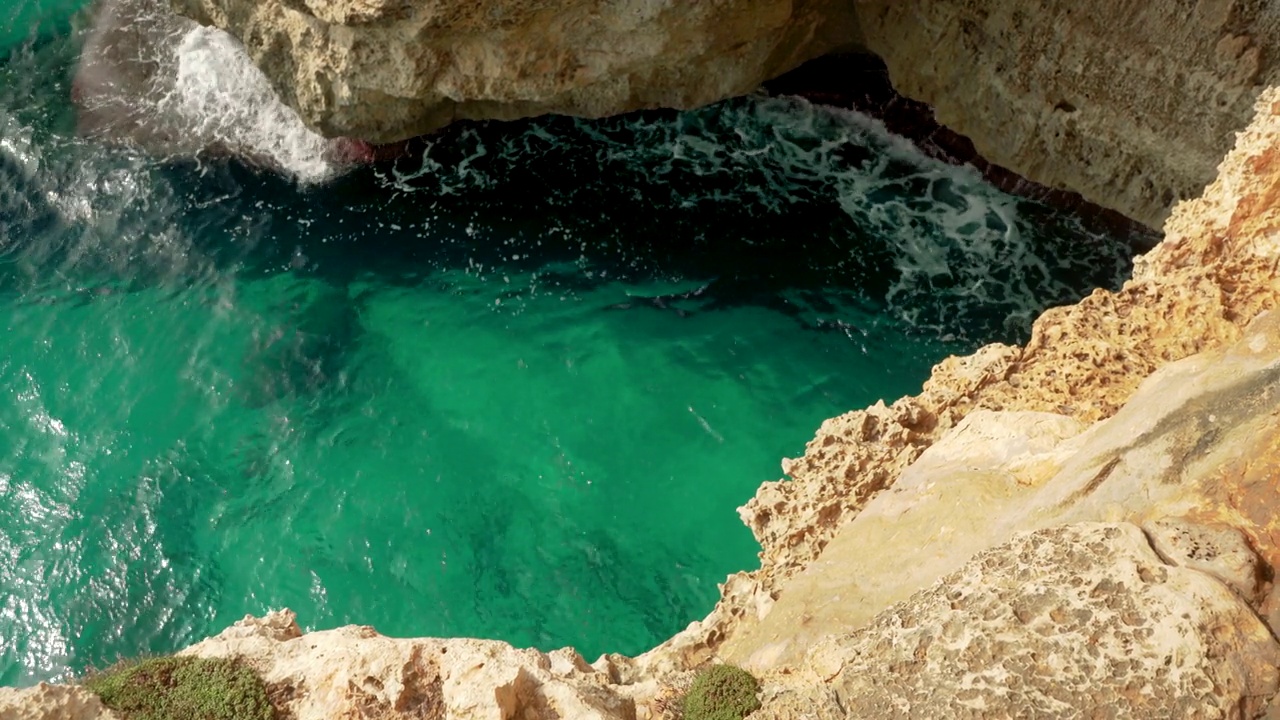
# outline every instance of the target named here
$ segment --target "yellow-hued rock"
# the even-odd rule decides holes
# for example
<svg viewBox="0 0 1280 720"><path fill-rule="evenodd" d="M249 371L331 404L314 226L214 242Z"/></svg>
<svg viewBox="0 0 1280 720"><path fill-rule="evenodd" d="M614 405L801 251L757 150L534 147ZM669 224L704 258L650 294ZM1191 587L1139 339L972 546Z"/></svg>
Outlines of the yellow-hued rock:
<svg viewBox="0 0 1280 720"><path fill-rule="evenodd" d="M1280 517L1280 497L1273 482L1232 463L1239 458L1275 457L1280 435L1280 311L1263 314L1234 345L1188 358L1155 372L1115 416L1080 433L1081 425L1066 417L1042 413L977 411L969 415L906 469L891 488L876 496L838 532L817 558L779 588L779 597L764 617L741 623L718 654L760 672L798 664L807 650L826 635L852 632L865 626L886 609L934 583L979 553L1019 533L1079 522L1128 522L1146 526L1165 560L1210 575L1246 600L1262 605L1256 552L1270 563L1280 559L1280 546L1271 538L1272 517Z"/></svg>
<svg viewBox="0 0 1280 720"><path fill-rule="evenodd" d="M248 617L218 635L184 650L182 654L204 657L241 657L261 675L276 706L295 720L326 720L330 718L444 718L464 720L506 720L510 718L580 718L584 720L635 719L637 695L648 701L658 689L655 683L620 686L612 677L606 660L598 670L587 664L576 652L567 649L550 653L516 649L503 642L473 639L389 638L364 625L303 634L290 611L280 611L260 619Z"/></svg>
<svg viewBox="0 0 1280 720"><path fill-rule="evenodd" d="M1112 0L1094 6L1073 0L1017 2L986 0L720 0L714 3L648 0L170 0L178 11L235 34L306 124L324 134L387 142L425 133L460 119L507 119L553 113L595 117L654 107L688 108L747 92L807 59L841 49L868 49L886 60L894 86L906 96L932 104L940 123L968 137L987 160L1047 186L1071 190L1150 226L1159 227L1176 201L1197 196L1252 115L1253 102L1263 88L1280 82L1280 8L1271 3L1219 0L1179 3Z"/></svg>
<svg viewBox="0 0 1280 720"><path fill-rule="evenodd" d="M886 61L895 87L905 95L932 104L940 123L972 139L978 152L988 160L1050 187L1066 188L1155 228L1160 226L1177 200L1195 198L1214 177L1218 161L1231 149L1235 133L1250 123L1255 99L1263 88L1280 82L1280 7L1272 3L1213 0L1180 3L1143 0L1108 0L1095 6L1075 0L996 2L992 0L932 0L928 2L860 1L859 14L867 46Z"/></svg>
<svg viewBox="0 0 1280 720"><path fill-rule="evenodd" d="M104 708L99 698L83 687L74 685L58 685L41 683L33 687L22 689L0 688L0 720L121 720L116 714Z"/></svg>
<svg viewBox="0 0 1280 720"><path fill-rule="evenodd" d="M1280 649L1269 629L1232 590L1205 574L1165 563L1152 549L1142 530L1133 524L1080 523L1020 534L978 555L955 572L850 633L829 636L817 643L797 666L767 687L763 709L754 720L875 718L879 720L953 720L960 718L1255 718L1263 711L1279 680Z"/></svg>
<svg viewBox="0 0 1280 720"><path fill-rule="evenodd" d="M786 581L818 558L837 531L856 517L870 499L892 485L921 454L977 410L1050 413L1088 425L1114 415L1153 372L1175 361L1236 343L1249 321L1280 304L1280 88L1272 88L1259 97L1256 118L1221 164L1219 175L1200 199L1180 203L1166 225L1166 240L1136 262L1133 278L1118 292L1097 290L1076 305L1047 310L1036 322L1026 347L986 346L970 356L949 358L935 367L921 394L826 420L802 457L782 463L791 480L765 483L739 512L762 545L760 570L735 575L727 581L721 602L709 617L658 648L648 659L658 663L690 663L709 658L724 640L752 624L775 604ZM1261 447L1250 472L1260 473L1276 461ZM1271 521L1259 516L1254 522L1263 526Z"/></svg>
<svg viewBox="0 0 1280 720"><path fill-rule="evenodd" d="M342 135L385 143L426 133L460 119L509 119L553 113L597 117L644 108L691 108L754 90L759 83L823 53L856 41L853 5L842 0L769 0L701 2L662 0L260 0L172 0L177 11L235 34L306 124L330 137Z"/></svg>

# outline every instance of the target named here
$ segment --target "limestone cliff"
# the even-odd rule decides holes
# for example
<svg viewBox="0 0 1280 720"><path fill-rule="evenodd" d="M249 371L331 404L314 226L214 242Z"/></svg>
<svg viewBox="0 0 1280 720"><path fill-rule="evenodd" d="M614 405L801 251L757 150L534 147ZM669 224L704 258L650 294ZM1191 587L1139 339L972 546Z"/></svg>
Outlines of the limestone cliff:
<svg viewBox="0 0 1280 720"><path fill-rule="evenodd" d="M1280 7L1273 3L1226 0L1151 2L1144 0L998 2L994 0L932 0L925 2L866 1L858 4L866 46L885 60L896 88L905 95L931 104L940 123L970 138L984 157L1045 185L1069 189L1157 228L1177 199L1195 198L1214 177L1217 163L1232 146L1234 134L1250 121L1254 99L1263 88L1280 82Z"/></svg>
<svg viewBox="0 0 1280 720"><path fill-rule="evenodd" d="M1258 100L1257 117L1222 164L1219 176L1201 198L1180 204L1166 226L1166 240L1136 263L1133 279L1118 293L1098 290L1075 306L1048 310L1034 325L1032 338L1025 347L988 346L965 358L950 358L937 366L921 394L826 421L802 458L782 463L790 481L765 484L740 513L762 544L762 569L729 578L722 602L708 619L676 637L650 657L667 662L672 654L692 663L710 658L727 637L744 633L772 611L792 577L821 558L837 531L860 515L869 500L891 485L931 446L977 410L1038 413L1039 436L1017 437L992 429L984 450L996 457L1037 451L1117 413L1147 377L1169 363L1238 342L1246 325L1280 299L1280 255L1280 90L1270 89ZM967 528L987 542L989 517L978 514ZM960 484L951 503L966 503L970 486ZM883 571L898 575L902 566L896 559ZM952 567L942 567L929 581Z"/></svg>
<svg viewBox="0 0 1280 720"><path fill-rule="evenodd" d="M886 60L895 86L905 95L932 104L942 125L969 137L985 159L1040 184L1073 191L1152 227L1159 227L1176 201L1197 196L1251 114L1252 103L1262 88L1280 82L1280 5L1239 0L1156 3L1138 0L1084 4L1070 0L896 2L889 0L780 0L693 2L662 0L481 0L171 0L178 11L233 33L307 125L325 134L385 143L425 133L460 119L503 119L554 113L596 117L649 107L688 108L745 92L811 58L842 48L867 48Z"/></svg>
<svg viewBox="0 0 1280 720"><path fill-rule="evenodd" d="M758 0L751 2L674 2L670 0L558 0L538 2L521 0L173 0L179 11L238 36L281 94L308 125L329 136L347 135L375 142L388 142L426 133L460 119L508 119L554 113L599 117L641 108L664 107L690 108L753 90L760 82L853 39L852 6L842 0Z"/></svg>
<svg viewBox="0 0 1280 720"><path fill-rule="evenodd" d="M346 138L326 139L305 128L292 110L279 101L267 80L233 38L170 12L160 0L112 0L98 4L78 62L72 93L77 105L78 131L85 135L132 145L158 156L194 156L206 153L235 155L249 163L271 167L306 182L328 179L346 164L374 159L374 148Z"/></svg>
<svg viewBox="0 0 1280 720"><path fill-rule="evenodd" d="M674 701L694 667L727 660L748 666L764 679L762 718L925 717L1130 717L1253 718L1280 714L1280 596L1275 582L1280 550L1280 87L1261 92L1253 118L1202 197L1179 204L1166 225L1166 240L1137 263L1133 279L1117 292L1096 291L1080 303L1044 313L1025 348L996 345L939 364L920 395L828 420L800 458L783 462L790 480L766 484L740 512L762 544L762 569L731 577L713 614L640 658L607 656L590 665L571 650L541 653L486 640L387 639L366 626L302 634L287 612L244 621L184 653L242 657L264 677L280 710L292 718L673 718ZM81 688L44 686L0 693L0 720L111 717Z"/></svg>
<svg viewBox="0 0 1280 720"><path fill-rule="evenodd" d="M1078 523L1019 535L980 554L955 572L852 633L831 635L815 646L798 668L769 687L758 719L783 718L909 718L913 719L1095 717L1154 718L1258 717L1276 688L1280 649L1268 629L1229 586L1204 573L1173 564L1156 553L1141 529L1131 524Z"/></svg>

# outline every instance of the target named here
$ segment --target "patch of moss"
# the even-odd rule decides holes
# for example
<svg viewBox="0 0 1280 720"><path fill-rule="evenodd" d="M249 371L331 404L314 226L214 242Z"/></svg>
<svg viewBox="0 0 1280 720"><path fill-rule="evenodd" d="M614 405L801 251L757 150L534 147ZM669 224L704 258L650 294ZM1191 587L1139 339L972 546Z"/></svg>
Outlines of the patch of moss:
<svg viewBox="0 0 1280 720"><path fill-rule="evenodd" d="M759 708L760 703L757 697L760 687L756 679L747 671L732 665L715 665L701 672L694 680L683 702L684 720L740 720Z"/></svg>
<svg viewBox="0 0 1280 720"><path fill-rule="evenodd" d="M156 657L140 660L122 662L106 670L92 674L84 680L85 686L99 696L107 707L118 712L128 720L273 720L274 714L264 684L254 671L241 661L230 659L210 659L186 657Z"/></svg>

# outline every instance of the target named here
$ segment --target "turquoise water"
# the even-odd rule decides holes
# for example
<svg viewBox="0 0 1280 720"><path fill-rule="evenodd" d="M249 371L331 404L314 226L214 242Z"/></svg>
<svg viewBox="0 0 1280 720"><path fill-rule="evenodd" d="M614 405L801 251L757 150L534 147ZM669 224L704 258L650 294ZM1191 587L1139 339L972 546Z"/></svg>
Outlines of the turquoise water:
<svg viewBox="0 0 1280 720"><path fill-rule="evenodd" d="M991 340L1018 340L1041 309L1120 282L1130 268L1124 244L1082 232L1071 219L995 192L970 172L930 162L862 116L781 98L747 97L693 113L649 113L595 123L554 118L452 130L398 161L302 184L303 171L254 169L226 159L157 159L137 150L76 138L68 83L81 38L54 14L50 32L29 34L29 15L10 23L0 55L0 298L5 336L0 365L0 684L26 684L136 653L173 651L248 614L288 605L312 629L362 622L391 635L470 635L547 648L573 644L586 654L642 651L711 610L725 575L754 566L757 548L733 510L800 451L824 417L917 391L933 362Z"/></svg>

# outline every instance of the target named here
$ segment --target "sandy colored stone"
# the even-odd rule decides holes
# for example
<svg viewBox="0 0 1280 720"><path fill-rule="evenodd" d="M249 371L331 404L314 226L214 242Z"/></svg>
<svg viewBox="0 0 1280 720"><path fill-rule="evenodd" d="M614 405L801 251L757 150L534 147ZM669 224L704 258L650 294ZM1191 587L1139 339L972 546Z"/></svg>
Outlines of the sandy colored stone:
<svg viewBox="0 0 1280 720"><path fill-rule="evenodd" d="M254 65L238 41L223 32L173 13L164 0L103 0L94 5L91 30L85 36L71 93L76 103L79 133L111 142L128 144L156 156L188 158L203 155L234 155L243 161L267 167L307 182L326 180L350 163L372 159L373 148L343 138L327 139L307 130L292 109L282 103L261 71Z"/></svg>
<svg viewBox="0 0 1280 720"><path fill-rule="evenodd" d="M119 716L104 707L98 697L81 686L41 683L33 687L22 689L0 688L0 720L120 720Z"/></svg>
<svg viewBox="0 0 1280 720"><path fill-rule="evenodd" d="M1117 0L1091 5L1069 0L994 2L990 0L933 0L926 2L867 1L858 4L867 47L886 60L894 86L905 95L931 104L940 123L972 139L980 155L1044 185L1075 190L1091 200L1154 227L1160 226L1177 200L1195 198L1214 177L1217 164L1252 117L1254 101L1263 88L1280 82L1280 5L1232 0L1154 3L1147 0Z"/></svg>
<svg viewBox="0 0 1280 720"><path fill-rule="evenodd" d="M779 586L778 596L766 614L741 621L717 652L722 658L762 671L793 665L823 635L856 630L886 608L933 583L980 552L1020 532L1081 521L1130 522L1143 525L1165 562L1205 573L1257 607L1263 602L1261 561L1274 562L1280 549L1271 534L1280 502L1272 484L1259 485L1235 459L1272 457L1280 428L1280 311L1261 315L1235 344L1176 362L1153 374L1116 415L1085 430L1070 418L1042 413L975 411L921 455L890 488L869 501L806 568Z"/></svg>
<svg viewBox="0 0 1280 720"><path fill-rule="evenodd" d="M248 617L216 636L183 650L182 655L243 658L264 679L274 704L294 720L326 720L337 718L380 720L533 720L556 718L581 718L585 720L637 720L636 699L646 704L659 690L655 683L634 683L623 688L611 676L588 665L577 653L566 649L550 653L516 649L505 643L473 639L389 638L364 625L303 634L290 611L279 611L260 618Z"/></svg>
<svg viewBox="0 0 1280 720"><path fill-rule="evenodd" d="M1238 529L1225 525L1208 525L1181 518L1162 518L1144 525L1143 529L1157 554L1168 564L1198 570L1216 578L1230 587L1241 597L1255 605L1260 604L1263 599L1266 569L1251 546L1247 537Z"/></svg>
<svg viewBox="0 0 1280 720"><path fill-rule="evenodd" d="M678 694L697 665L716 659L741 662L766 675L764 717L1078 717L1254 717L1275 693L1280 655L1264 620L1280 628L1280 596L1273 584L1280 557L1280 313L1272 312L1280 298L1280 89L1268 89L1258 97L1257 113L1201 199L1180 203L1167 223L1165 242L1137 262L1133 279L1119 292L1096 291L1077 305L1044 313L1025 348L996 345L939 364L919 395L827 420L802 457L784 462L788 482L766 483L740 513L762 544L762 569L729 577L713 613L639 659L608 655L589 665L571 649L547 653L481 640L391 639L358 625L303 635L290 612L248 619L184 652L207 657L241 656L265 678L275 702L297 718L662 718L678 716ZM474 14L487 3L452 5L295 0L287 7L263 2L236 23L284 10L345 28L394 28L436 7L426 27L479 30L494 18ZM0 693L0 718L45 718L99 712L82 690L42 686ZM1235 32L1214 43L1230 78L1247 82L1252 44ZM1190 12L1229 19L1260 5L1202 2ZM529 4L529 15L507 15L509 33L542 16ZM962 21L946 33L975 38Z"/></svg>
<svg viewBox="0 0 1280 720"><path fill-rule="evenodd" d="M177 11L234 33L307 125L326 135L388 142L431 131L459 119L506 119L554 113L594 117L653 107L689 108L747 92L807 59L845 48L869 49L885 59L896 88L906 96L931 104L941 124L971 138L984 158L1049 187L1067 189L1155 228L1160 226L1177 200L1195 197L1214 178L1216 165L1252 116L1253 103L1263 88L1280 82L1280 7L1267 3L1220 0L1166 4L1132 0L1085 5L1069 0L1041 0L1031 3L962 0L899 2L892 0L719 0L710 3L655 0L172 0Z"/></svg>
<svg viewBox="0 0 1280 720"><path fill-rule="evenodd" d="M1280 684L1280 646L1250 606L1223 584L1200 572L1164 564L1137 525L1080 523L1015 535L1007 542L982 552L955 572L879 614L870 624L850 634L830 637L816 645L796 668L769 685L759 718L901 718L950 720L956 718L1254 718Z"/></svg>
<svg viewBox="0 0 1280 720"><path fill-rule="evenodd" d="M976 410L1050 413L1087 425L1114 415L1148 375L1173 362L1236 342L1250 321L1280 301L1280 89L1271 87L1258 98L1255 120L1242 133L1202 198L1180 203L1165 226L1166 240L1136 262L1133 277L1119 292L1096 290L1076 305L1047 310L1034 324L1031 340L1022 348L991 344L969 356L949 358L936 366L920 394L826 420L800 458L784 460L783 469L792 479L763 484L739 513L762 545L760 570L733 575L723 587L722 600L707 617L640 659L659 666L695 664L713 656L722 642L776 604L784 582L814 561L837 531L857 515L871 498L890 486L927 449ZM1248 505L1277 490L1267 473L1278 470L1276 448L1255 445L1266 441L1249 439L1237 461L1241 497L1222 497L1280 539L1280 520Z"/></svg>
<svg viewBox="0 0 1280 720"><path fill-rule="evenodd" d="M429 132L459 119L508 119L554 113L594 117L653 107L691 108L754 90L761 82L855 39L852 4L836 0L717 0L711 3L673 0L174 0L174 8L202 22L226 29L239 38L288 104L297 109L305 123L329 137L347 135L375 142L390 142Z"/></svg>

